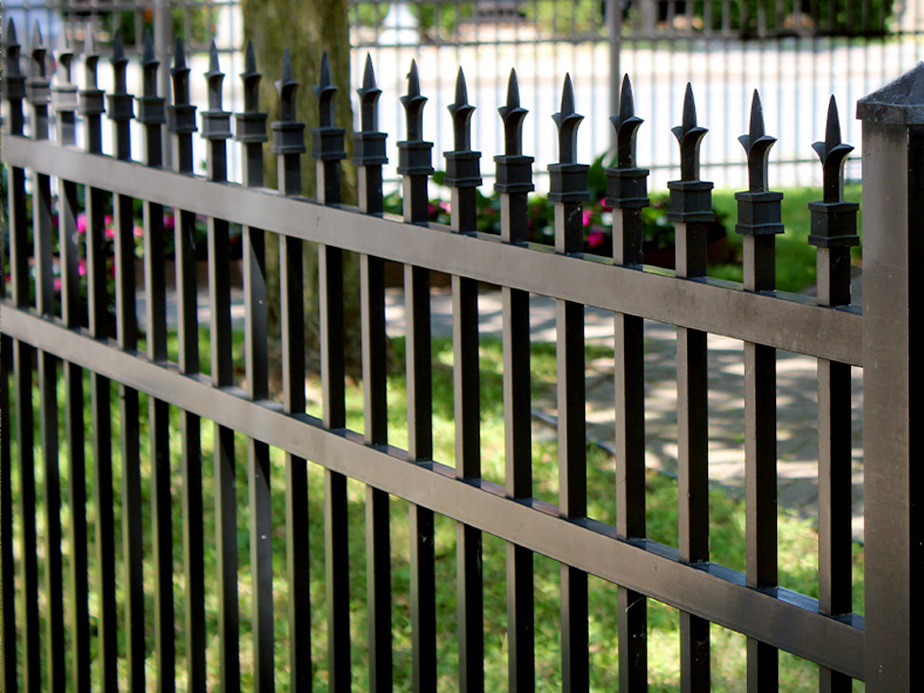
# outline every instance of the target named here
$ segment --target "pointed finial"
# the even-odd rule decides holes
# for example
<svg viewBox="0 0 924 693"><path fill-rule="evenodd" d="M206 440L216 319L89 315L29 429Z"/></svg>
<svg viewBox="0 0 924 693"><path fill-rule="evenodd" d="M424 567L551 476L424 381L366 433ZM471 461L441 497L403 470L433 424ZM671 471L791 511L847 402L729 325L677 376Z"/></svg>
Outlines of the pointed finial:
<svg viewBox="0 0 924 693"><path fill-rule="evenodd" d="M155 97L157 94L157 71L159 63L156 58L154 49L153 40L150 32L146 30L143 39L143 55L142 59L143 77L143 96L150 97Z"/></svg>
<svg viewBox="0 0 924 693"><path fill-rule="evenodd" d="M322 54L319 84L312 88L318 100L320 123L320 127L333 127L335 123L335 104L333 98L338 88L333 85L329 60L327 52L325 50Z"/></svg>
<svg viewBox="0 0 924 693"><path fill-rule="evenodd" d="M470 118L476 108L468 103L467 90L463 69L460 67L457 75L455 95L455 102L447 107L453 117L454 133L454 147L455 151L471 150Z"/></svg>
<svg viewBox="0 0 924 693"><path fill-rule="evenodd" d="M7 24L3 34L3 43L4 47L9 48L13 46L19 46L15 27L15 23L12 17L8 17Z"/></svg>
<svg viewBox="0 0 924 693"><path fill-rule="evenodd" d="M522 151L522 125L528 110L520 107L520 101L517 75L515 69L511 69L508 81L507 99L506 104L498 109L505 129L505 155L510 156L520 155Z"/></svg>
<svg viewBox="0 0 924 693"><path fill-rule="evenodd" d="M184 47L181 39L177 37L175 46L174 57L174 62L171 72L173 82L174 96L174 103L178 105L186 105L190 101L188 76L190 71L187 65Z"/></svg>
<svg viewBox="0 0 924 693"><path fill-rule="evenodd" d="M356 91L360 98L361 118L361 132L374 132L378 131L377 102L382 92L377 86L371 55L367 53L364 70L362 87Z"/></svg>
<svg viewBox="0 0 924 693"><path fill-rule="evenodd" d="M558 127L559 133L559 164L576 163L577 143L577 129L584 117L576 113L573 89L570 74L566 74L563 87L561 103L559 113L554 113L552 117Z"/></svg>
<svg viewBox="0 0 924 693"><path fill-rule="evenodd" d="M758 91L754 90L752 102L749 133L738 138L747 154L749 175L749 191L754 192L761 192L769 190L768 175L769 149L777 140L765 134L762 106Z"/></svg>
<svg viewBox="0 0 924 693"><path fill-rule="evenodd" d="M220 71L218 49L213 39L210 46L209 57L209 70L205 73L208 83L208 107L210 111L222 111L222 85L225 74Z"/></svg>
<svg viewBox="0 0 924 693"><path fill-rule="evenodd" d="M820 158L823 168L824 203L843 202L843 179L844 167L847 157L854 148L850 144L842 144L837 104L833 94L830 99L827 117L825 138L824 142L816 142L811 145Z"/></svg>
<svg viewBox="0 0 924 693"><path fill-rule="evenodd" d="M636 143L636 133L643 120L635 115L634 98L630 79L627 73L624 78L620 94L619 113L610 118L617 135L617 168L628 169L635 167Z"/></svg>
<svg viewBox="0 0 924 693"><path fill-rule="evenodd" d="M280 80L275 83L276 88L279 95L280 113L280 121L295 121L295 94L299 83L294 80L293 70L289 48L287 46L284 50Z"/></svg>
<svg viewBox="0 0 924 693"><path fill-rule="evenodd" d="M37 79L46 79L46 69L45 58L47 51L38 21L33 24L33 30L30 45L30 52L32 60L32 76Z"/></svg>
<svg viewBox="0 0 924 693"><path fill-rule="evenodd" d="M683 108L682 125L672 128L672 132L680 144L681 154L681 180L688 181L699 180L699 150L702 139L708 130L697 125L697 120L692 85L688 83L686 89Z"/></svg>
<svg viewBox="0 0 924 693"><path fill-rule="evenodd" d="M407 95L400 97L406 112L407 130L407 141L422 141L422 114L427 98L421 96L418 70L416 61L412 59L410 71L408 75L408 88Z"/></svg>
<svg viewBox="0 0 924 693"><path fill-rule="evenodd" d="M114 93L127 93L127 83L126 70L128 62L124 49L121 34L121 30L117 30L113 43L113 52L111 62L113 67L114 81Z"/></svg>
<svg viewBox="0 0 924 693"><path fill-rule="evenodd" d="M22 75L19 60L21 47L17 39L15 24L11 16L7 21L6 27L3 34L3 45L5 61L4 64L4 79L11 77L19 77Z"/></svg>
<svg viewBox="0 0 924 693"><path fill-rule="evenodd" d="M69 29L64 28L59 35L57 55L58 69L59 78L65 83L69 84L73 82L72 67L72 63L74 56Z"/></svg>
<svg viewBox="0 0 924 693"><path fill-rule="evenodd" d="M95 34L92 26L86 27L86 37L84 43L84 69L86 89L98 89L98 62L100 57L98 50Z"/></svg>
<svg viewBox="0 0 924 693"><path fill-rule="evenodd" d="M239 75L243 79L244 91L244 112L259 112L259 86L262 76L257 70L254 46L252 40L248 40L245 53L245 63L244 72Z"/></svg>

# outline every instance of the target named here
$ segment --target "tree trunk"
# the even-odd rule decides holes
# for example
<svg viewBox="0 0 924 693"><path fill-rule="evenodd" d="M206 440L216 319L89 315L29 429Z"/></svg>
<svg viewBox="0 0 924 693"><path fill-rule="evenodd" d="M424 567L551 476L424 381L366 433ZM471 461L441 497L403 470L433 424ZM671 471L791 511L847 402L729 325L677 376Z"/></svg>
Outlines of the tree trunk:
<svg viewBox="0 0 924 693"><path fill-rule="evenodd" d="M279 78L284 47L289 47L295 79L301 82L297 94L297 118L306 124L306 145L311 148L311 128L318 126L319 114L313 87L318 83L322 53L326 50L330 60L333 82L339 89L336 95L336 114L338 126L346 129L345 148L348 155L342 166L342 198L345 204L356 204L356 171L351 162L353 121L351 101L349 24L346 0L242 0L245 38L253 41L258 69L264 76L260 88L261 106L269 115L269 123L278 120L278 98L274 83ZM361 371L358 256L351 253L344 253L344 324L347 372L356 377ZM309 367L316 370L319 364L319 331L317 285L318 248L315 244L305 243L306 349ZM269 313L271 337L278 346L279 322L279 271L277 238L271 234L267 236L267 287L270 298ZM307 196L316 196L315 162L308 151L301 159L302 193ZM267 188L276 186L276 158L268 145L265 149L265 171Z"/></svg>

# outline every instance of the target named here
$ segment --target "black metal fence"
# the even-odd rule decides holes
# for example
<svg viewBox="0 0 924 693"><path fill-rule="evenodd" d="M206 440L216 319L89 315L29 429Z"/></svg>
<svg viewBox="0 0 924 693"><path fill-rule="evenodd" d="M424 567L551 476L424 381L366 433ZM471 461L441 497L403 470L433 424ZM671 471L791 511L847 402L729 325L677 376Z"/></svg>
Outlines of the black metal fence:
<svg viewBox="0 0 924 693"><path fill-rule="evenodd" d="M96 86L100 57L90 37L83 50L84 87L74 86L75 55L63 48L52 81L40 33L32 35L25 72L13 25L4 30L4 160L7 192L3 311L0 519L3 690L47 690L144 689L147 675L163 690L174 689L181 649L188 689L204 690L210 665L225 692L243 687L238 543L249 544L252 651L247 688L272 690L276 658L283 657L292 690L312 686L311 611L322 590L308 580L309 557L326 565L327 679L331 690L351 689L351 651L361 626L351 623L347 480L365 483L369 688L390 689L393 677L390 498L409 502L411 677L415 690L436 689L434 517L456 521L459 689L484 688L482 532L506 541L508 684L516 690L537 686L534 644L534 554L561 564L561 673L567 691L589 686L588 575L612 582L620 645L611 660L625 691L646 687L647 599L655 599L681 612L679 671L687 689L709 688L710 622L746 635L749 690L776 689L780 649L819 664L823 690L841 690L860 678L872 690L910 690L918 644L922 488L916 470L921 424L921 344L910 326L920 320L924 255L924 65L859 102L864 126L864 310L849 306L849 248L857 243L856 206L842 200L843 161L849 152L832 102L824 140L815 145L824 170L824 199L810 205L820 278L817 301L774 291L774 238L780 231L780 195L767 187L770 145L756 93L746 135L749 187L738 195L738 232L744 236L744 284L705 277L705 227L711 216L711 183L700 179L698 151L704 133L688 88L679 125L680 177L669 184L678 249L674 275L641 266L641 211L647 204L646 171L635 162L637 118L628 79L615 116L618 161L606 172L613 223L613 259L583 257L581 206L587 196L586 167L575 157L579 123L569 76L555 117L560 160L548 168L555 211L555 248L528 245L526 198L533 185L515 73L500 110L506 147L494 160L502 207L500 236L474 232L481 156L470 148L470 105L461 71L451 112L456 147L445 155L453 218L448 227L426 222L432 147L420 123L425 102L414 64L403 97L407 137L398 144L404 219L381 213L385 134L377 126L378 89L370 60L364 67L354 161L359 168L359 207L340 205L340 171L345 133L334 126L330 73L323 67L316 88L322 124L311 133L319 184L316 201L300 197L299 158L306 150L292 95L298 86L286 53L279 82L280 120L271 126L280 175L278 192L261 187L266 124L257 99L258 67L247 55L242 113L223 111L219 60L214 50L207 78L209 101L197 128L207 144L207 176L194 175L190 144L197 129L183 47L178 44L171 69L175 104L165 110L152 41L145 42L141 85L129 85L120 44L110 57L114 87L107 95ZM817 599L778 586L775 349L790 350L818 358L819 559ZM707 332L742 340L745 360L746 567L743 572L709 561ZM678 336L679 543L673 547L646 538L643 320L676 324ZM613 524L587 515L583 306L612 310L616 326L617 445ZM531 457L528 294L551 295L557 304L558 504L537 499ZM478 312L478 282L503 287L505 484L485 480L481 469ZM456 465L434 459L429 294L431 269L452 274ZM408 450L388 444L383 267L386 259L404 264ZM849 370L865 366L865 620L852 609ZM346 425L342 265L344 253L359 254L362 310L363 433ZM317 243L322 337L322 416L306 414L302 249ZM267 236L279 238L282 402L270 400L265 278ZM230 305L229 225L242 227L245 315L242 388L236 385ZM209 326L199 331L193 237L196 214L207 218ZM324 467L323 540L309 532L308 462ZM173 239L176 271L176 336L168 329L165 245ZM244 185L226 183L228 141L233 136L245 160ZM204 490L202 455L209 434L214 452L212 508ZM144 161L131 161L131 118L143 126ZM289 651L275 652L273 623L286 611ZM285 452L285 479L269 479L271 448ZM103 117L114 130L114 150L102 152ZM246 464L235 457L235 435L247 438ZM283 498L285 523L274 527L272 505ZM168 139L175 152L173 171L161 166ZM274 540L286 544L283 566L274 566ZM238 522L239 493L246 497L249 525ZM164 225L164 209L176 209L173 235ZM83 148L74 139L77 116L83 120ZM217 621L207 621L205 604L217 602ZM142 508L142 484L150 484L150 509ZM146 308L140 333L136 301L143 296ZM141 283L136 272L136 232L140 236ZM174 604L178 590L184 597L181 624ZM198 358L207 337L209 368ZM145 671L149 637L154 670Z"/></svg>

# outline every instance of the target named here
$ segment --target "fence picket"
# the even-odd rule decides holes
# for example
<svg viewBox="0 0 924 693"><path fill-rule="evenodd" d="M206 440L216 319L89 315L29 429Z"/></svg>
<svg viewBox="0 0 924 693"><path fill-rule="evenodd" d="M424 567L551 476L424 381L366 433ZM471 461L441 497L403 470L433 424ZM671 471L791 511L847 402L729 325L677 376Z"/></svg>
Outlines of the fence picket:
<svg viewBox="0 0 924 693"><path fill-rule="evenodd" d="M516 499L530 498L533 493L532 473L529 296L528 292L504 286L502 292L503 331L502 336L503 360L503 387L505 427L505 489L508 497ZM525 244L528 234L527 194L534 189L531 167L534 158L522 155L522 127L527 111L520 107L519 88L515 69L510 72L506 104L498 109L503 122L505 133L505 153L495 157L497 171L495 189L501 196L501 237L504 242L518 245ZM533 552L509 542L506 547L507 583L508 687L512 691L531 691L535 689L534 582Z"/></svg>

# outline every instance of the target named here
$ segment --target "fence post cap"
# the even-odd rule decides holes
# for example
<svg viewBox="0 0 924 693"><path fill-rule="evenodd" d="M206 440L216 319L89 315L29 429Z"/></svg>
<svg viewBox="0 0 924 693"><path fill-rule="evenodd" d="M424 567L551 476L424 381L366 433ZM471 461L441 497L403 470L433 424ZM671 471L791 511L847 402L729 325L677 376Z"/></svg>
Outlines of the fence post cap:
<svg viewBox="0 0 924 693"><path fill-rule="evenodd" d="M890 125L924 125L924 62L919 62L918 65L889 84L859 100L857 106L857 118L860 120Z"/></svg>

